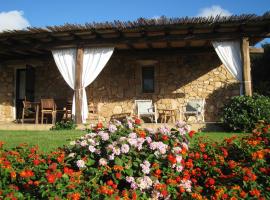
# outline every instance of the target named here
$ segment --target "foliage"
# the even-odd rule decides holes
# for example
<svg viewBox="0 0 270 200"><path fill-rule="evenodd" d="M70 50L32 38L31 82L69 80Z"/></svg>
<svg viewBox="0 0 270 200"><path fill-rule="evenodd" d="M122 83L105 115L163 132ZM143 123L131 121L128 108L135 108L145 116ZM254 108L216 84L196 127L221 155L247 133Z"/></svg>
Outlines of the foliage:
<svg viewBox="0 0 270 200"><path fill-rule="evenodd" d="M270 182L269 178L270 172L270 151L269 147L270 137L270 125L267 125L262 122L259 123L254 131L252 136L241 138L232 137L224 140L224 142L220 145L213 143L209 143L202 138L197 140L197 143L191 151L189 157L191 164L187 173L190 174L190 178L192 181L193 193L191 194L194 199L257 199L270 199Z"/></svg>
<svg viewBox="0 0 270 200"><path fill-rule="evenodd" d="M253 88L255 92L263 95L270 96L270 81L269 77L270 71L269 65L270 61L270 44L268 43L267 45L267 43L261 46L264 48L264 52L263 54L259 54L251 55L251 69L253 70L251 70L253 82Z"/></svg>
<svg viewBox="0 0 270 200"><path fill-rule="evenodd" d="M50 129L53 130L74 130L76 127L77 126L73 120L69 120L71 121L64 121L56 122L56 124Z"/></svg>
<svg viewBox="0 0 270 200"><path fill-rule="evenodd" d="M47 155L38 153L37 148L28 148L20 146L10 151L2 149L0 152L0 194L4 197L11 197L31 199L48 199L52 198L61 199L65 198L70 199L113 199L127 198L138 199L147 199L150 197L164 198L169 197L173 199L190 197L191 188L191 181L185 177L182 172L184 168L188 149L188 126L183 123L178 123L176 128L171 130L165 126L155 131L150 129L144 130L139 127L140 119L129 119L125 125L118 122L112 123L106 128L100 123L92 129L83 137L70 143L74 146L60 150ZM190 131L190 136L194 133Z"/></svg>
<svg viewBox="0 0 270 200"><path fill-rule="evenodd" d="M234 131L236 130L245 131L245 132L250 131L254 128L254 124L258 122L260 120L264 120L269 123L270 123L270 98L260 95L255 94L251 97L247 96L237 96L232 98L230 102L226 105L225 105L222 116L222 120L226 126L230 129Z"/></svg>
<svg viewBox="0 0 270 200"><path fill-rule="evenodd" d="M11 150L5 150L0 141L0 199L125 199L232 199L270 199L270 184L269 179L270 169L269 144L270 126L263 123L258 124L252 136L236 139L235 137L226 139L222 144L209 143L203 139L196 137L196 144L189 150L188 141L196 132L190 131L187 125L183 123L178 123L176 128L170 129L166 127L162 127L157 130L148 129L144 130L139 127L140 120L129 119L124 125L119 122L110 123L106 129L101 123L89 130L87 134L79 139L71 142L72 146L47 154L40 153L37 147L29 147L21 145Z"/></svg>

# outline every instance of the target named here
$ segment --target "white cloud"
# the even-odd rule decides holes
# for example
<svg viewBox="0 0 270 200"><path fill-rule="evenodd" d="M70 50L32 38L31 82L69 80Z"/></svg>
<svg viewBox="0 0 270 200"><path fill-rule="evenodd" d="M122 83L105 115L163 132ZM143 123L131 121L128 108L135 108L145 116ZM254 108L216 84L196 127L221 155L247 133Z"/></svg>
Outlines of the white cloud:
<svg viewBox="0 0 270 200"><path fill-rule="evenodd" d="M12 30L17 29L15 30L23 29L29 26L30 26L30 24L27 19L23 17L23 11L13 10L15 11L4 12L0 12L0 32L6 30Z"/></svg>
<svg viewBox="0 0 270 200"><path fill-rule="evenodd" d="M225 9L224 9L217 5L212 5L214 6L204 8L200 10L199 14L196 16L201 17L207 17L212 16L214 17L218 15L223 16L228 16L232 15L232 13Z"/></svg>

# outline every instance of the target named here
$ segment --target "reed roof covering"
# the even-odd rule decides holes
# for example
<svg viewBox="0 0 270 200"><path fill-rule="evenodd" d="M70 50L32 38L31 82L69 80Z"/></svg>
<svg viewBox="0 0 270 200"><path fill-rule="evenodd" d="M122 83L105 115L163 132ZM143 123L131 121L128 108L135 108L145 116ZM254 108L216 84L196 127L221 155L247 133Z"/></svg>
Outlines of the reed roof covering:
<svg viewBox="0 0 270 200"><path fill-rule="evenodd" d="M118 21L99 23L71 24L67 23L59 26L33 27L29 27L24 30L11 30L0 33L0 59L9 59L30 56L37 56L50 53L50 49L69 47L80 45L91 46L114 46L118 49L135 49L158 48L181 48L202 47L209 46L211 40L226 40L244 37L249 37L252 45L264 38L269 37L270 27L270 12L267 12L260 16L253 14L248 14L228 16L204 17L193 17L171 18L162 17L155 19L150 19L140 18L134 21Z"/></svg>

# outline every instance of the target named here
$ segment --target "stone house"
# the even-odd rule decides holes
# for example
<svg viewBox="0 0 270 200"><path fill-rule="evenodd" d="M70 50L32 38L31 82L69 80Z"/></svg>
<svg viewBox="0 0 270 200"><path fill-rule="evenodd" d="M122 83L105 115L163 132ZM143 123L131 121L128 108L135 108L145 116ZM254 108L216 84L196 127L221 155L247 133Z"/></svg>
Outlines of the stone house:
<svg viewBox="0 0 270 200"><path fill-rule="evenodd" d="M44 28L29 28L25 30L4 32L0 34L0 121L13 121L20 118L21 101L25 98L38 102L41 98L52 98L65 101L72 100L74 91L64 80L55 63L51 50L56 49L94 47L94 48L110 46L114 47L113 53L106 65L96 78L86 89L88 103L95 107L100 118L108 121L112 115L124 113L134 113L134 101L140 99L152 99L159 109L181 109L191 99L202 98L206 99L205 114L205 121L217 122L220 118L220 110L231 96L240 95L241 89L246 95L251 95L250 61L249 53L255 53L260 50L251 47L269 35L270 29L270 14L266 13L262 16L246 15L227 17L205 18L180 18L170 19L166 18L154 19L139 19L133 22L122 22L76 25L53 26ZM212 41L238 41L241 55L241 80L232 72L216 52ZM79 74L78 66L79 60L77 55L75 71ZM81 102L80 97L76 98L77 102ZM81 105L75 104L76 109Z"/></svg>

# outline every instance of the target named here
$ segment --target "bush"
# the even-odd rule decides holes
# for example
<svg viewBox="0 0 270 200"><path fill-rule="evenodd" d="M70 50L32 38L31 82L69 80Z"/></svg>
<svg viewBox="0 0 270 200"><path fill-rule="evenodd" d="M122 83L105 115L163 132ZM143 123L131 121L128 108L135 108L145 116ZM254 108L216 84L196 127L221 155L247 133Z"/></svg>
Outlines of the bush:
<svg viewBox="0 0 270 200"><path fill-rule="evenodd" d="M200 138L196 141L193 149L191 149L188 158L192 163L191 167L188 170L189 177L192 181L193 193L191 194L194 199L253 199L259 199L263 200L270 199L270 184L269 180L270 170L270 151L269 147L270 141L270 126L263 123L259 123L251 136L242 138L238 138L235 136L226 139L220 144L210 142L202 138Z"/></svg>
<svg viewBox="0 0 270 200"><path fill-rule="evenodd" d="M69 121L65 121L57 122L56 123L51 129L52 130L74 130L77 126L73 120Z"/></svg>
<svg viewBox="0 0 270 200"><path fill-rule="evenodd" d="M252 135L244 138L238 138L234 137L226 139L220 144L210 142L200 138L196 139L194 147L188 150L188 141L195 131L188 132L188 125L179 122L174 130L163 126L157 130L148 129L144 131L137 125L141 122L137 119L123 124L118 122L111 124L106 128L100 123L83 137L71 142L72 146L47 154L40 153L37 147L28 147L24 145L6 151L0 141L0 199L70 199L74 200L85 199L181 199L232 199L270 199L270 184L269 180L270 170L270 126L263 123L258 124Z"/></svg>
<svg viewBox="0 0 270 200"><path fill-rule="evenodd" d="M106 128L100 123L83 137L75 141L70 142L72 146L52 153L48 155L39 154L36 148L19 147L9 151L0 148L0 198L5 197L16 199L94 199L147 199L151 198L162 199L168 198L175 199L183 198L185 199L190 197L191 189L191 181L182 172L189 163L185 161L188 150L188 139L195 132L191 132L188 136L188 126L183 123L178 123L177 128L173 129L163 127L155 131L151 129L144 130L139 127L140 119L129 119L124 125L119 122L112 123Z"/></svg>
<svg viewBox="0 0 270 200"><path fill-rule="evenodd" d="M250 131L254 128L254 124L258 122L259 120L263 120L269 123L270 123L270 98L261 95L253 94L255 95L251 97L247 96L237 96L232 98L230 102L226 105L225 105L222 116L222 120L227 128L234 131L238 130L239 131L246 131L244 132Z"/></svg>

